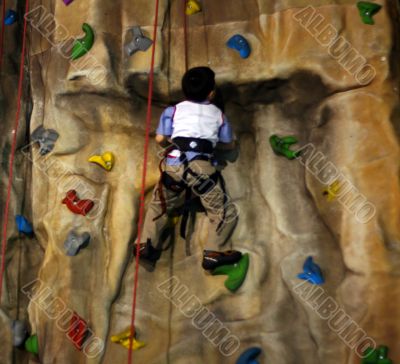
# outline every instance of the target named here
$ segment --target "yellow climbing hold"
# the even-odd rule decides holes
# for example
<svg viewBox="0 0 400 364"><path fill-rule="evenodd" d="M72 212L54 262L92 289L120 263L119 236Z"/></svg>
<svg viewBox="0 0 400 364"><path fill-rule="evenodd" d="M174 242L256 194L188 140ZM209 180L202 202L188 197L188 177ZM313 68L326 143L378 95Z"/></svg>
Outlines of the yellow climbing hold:
<svg viewBox="0 0 400 364"><path fill-rule="evenodd" d="M114 156L112 152L106 152L101 155L95 155L89 158L89 162L95 163L102 167L108 171L110 171L113 167L115 160Z"/></svg>
<svg viewBox="0 0 400 364"><path fill-rule="evenodd" d="M120 334L111 336L111 341L115 343L119 344L123 346L127 349L129 349L130 344L129 340L130 336L130 329L128 329L128 330ZM132 350L138 350L144 347L146 343L136 340L134 337L132 345Z"/></svg>
<svg viewBox="0 0 400 364"><path fill-rule="evenodd" d="M330 202L334 201L339 193L340 189L340 185L339 181L336 181L334 182L328 186L328 188L323 191L323 196L324 194L327 198L327 201Z"/></svg>
<svg viewBox="0 0 400 364"><path fill-rule="evenodd" d="M197 13L201 11L201 6L199 2L200 1L194 0L188 0L186 6L186 15L192 15Z"/></svg>
<svg viewBox="0 0 400 364"><path fill-rule="evenodd" d="M171 226L175 226L179 221L179 216L175 216L177 217L172 217L170 218L170 222Z"/></svg>

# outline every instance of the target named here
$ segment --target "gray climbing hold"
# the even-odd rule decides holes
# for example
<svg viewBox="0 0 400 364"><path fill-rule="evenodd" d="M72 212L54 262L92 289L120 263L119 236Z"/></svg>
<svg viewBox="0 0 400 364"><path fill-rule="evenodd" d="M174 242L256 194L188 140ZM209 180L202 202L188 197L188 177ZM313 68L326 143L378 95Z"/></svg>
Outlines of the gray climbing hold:
<svg viewBox="0 0 400 364"><path fill-rule="evenodd" d="M14 320L12 323L13 340L13 344L16 348L17 347L21 346L25 341L27 337L28 331L26 323L23 321L18 320Z"/></svg>
<svg viewBox="0 0 400 364"><path fill-rule="evenodd" d="M66 255L71 256L76 256L79 252L80 250L85 248L88 246L90 239L90 234L86 232L82 234L79 234L74 231L72 231L68 234L67 238L64 243L65 253Z"/></svg>
<svg viewBox="0 0 400 364"><path fill-rule="evenodd" d="M144 36L140 27L138 26L134 26L131 30L133 37L132 41L129 43L125 45L125 50L128 55L131 56L138 51L143 51L143 52L150 48L153 42L150 38Z"/></svg>
<svg viewBox="0 0 400 364"><path fill-rule="evenodd" d="M46 129L42 126L39 126L39 127L35 129L31 135L32 142L39 143L40 147L39 151L41 155L45 155L51 152L52 151L59 136L59 135L55 130L51 129Z"/></svg>

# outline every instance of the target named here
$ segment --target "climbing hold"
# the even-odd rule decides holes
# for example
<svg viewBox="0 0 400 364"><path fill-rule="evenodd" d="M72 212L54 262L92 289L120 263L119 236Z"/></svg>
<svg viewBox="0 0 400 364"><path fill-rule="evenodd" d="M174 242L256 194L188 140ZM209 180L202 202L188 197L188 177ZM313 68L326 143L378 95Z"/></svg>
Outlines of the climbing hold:
<svg viewBox="0 0 400 364"><path fill-rule="evenodd" d="M201 4L196 0L188 0L186 4L186 15L193 15L201 11Z"/></svg>
<svg viewBox="0 0 400 364"><path fill-rule="evenodd" d="M37 335L31 335L25 342L25 349L29 352L33 354L38 355L39 351L38 339Z"/></svg>
<svg viewBox="0 0 400 364"><path fill-rule="evenodd" d="M336 181L331 184L323 191L323 195L327 197L327 201L330 202L334 201L339 193L340 189L340 185L339 181Z"/></svg>
<svg viewBox="0 0 400 364"><path fill-rule="evenodd" d="M297 139L296 138L291 136L283 137L281 138L276 135L272 135L269 140L272 148L275 154L283 156L290 160L297 158L300 154L299 152L293 151L289 149L291 145L297 143Z"/></svg>
<svg viewBox="0 0 400 364"><path fill-rule="evenodd" d="M239 52L241 58L245 59L249 57L251 52L250 46L248 42L242 35L238 34L237 34L233 36L228 40L227 45L228 47L235 50Z"/></svg>
<svg viewBox="0 0 400 364"><path fill-rule="evenodd" d="M68 6L69 5L74 1L72 0L63 0L64 4Z"/></svg>
<svg viewBox="0 0 400 364"><path fill-rule="evenodd" d="M12 323L13 340L13 344L16 348L17 347L21 346L25 341L27 337L28 332L26 323L23 321L18 320L14 320Z"/></svg>
<svg viewBox="0 0 400 364"><path fill-rule="evenodd" d="M20 233L23 233L29 236L31 236L33 233L33 229L31 224L30 223L24 216L20 215L16 215L15 219L16 221L17 228Z"/></svg>
<svg viewBox="0 0 400 364"><path fill-rule="evenodd" d="M258 361L255 359L261 354L262 350L262 349L257 347L253 347L244 351L238 359L236 363L237 364L258 364Z"/></svg>
<svg viewBox="0 0 400 364"><path fill-rule="evenodd" d="M74 44L73 47L71 56L72 60L75 60L83 56L92 48L94 41L94 32L92 28L89 24L85 23L82 26L83 31L85 32L85 36L84 37L80 39L76 39Z"/></svg>
<svg viewBox="0 0 400 364"><path fill-rule="evenodd" d="M79 234L74 231L72 231L68 234L67 238L64 243L65 253L66 255L71 256L76 256L79 252L82 249L86 248L88 245L91 237L89 233L87 232L82 233L84 234Z"/></svg>
<svg viewBox="0 0 400 364"><path fill-rule="evenodd" d="M89 213L94 206L94 202L90 200L80 200L77 195L77 193L75 190L71 190L67 192L66 196L62 201L62 203L66 205L69 209L71 212L85 216Z"/></svg>
<svg viewBox="0 0 400 364"><path fill-rule="evenodd" d="M131 42L125 45L125 50L128 55L131 56L136 52L139 51L146 51L153 43L153 41L149 38L144 36L140 27L138 26L134 26L131 30L133 37L133 38Z"/></svg>
<svg viewBox="0 0 400 364"><path fill-rule="evenodd" d="M215 269L212 273L212 275L227 275L228 279L224 283L226 288L232 292L234 292L240 288L246 277L249 265L249 254L247 253L242 256L242 257L238 262L234 264L221 266Z"/></svg>
<svg viewBox="0 0 400 364"><path fill-rule="evenodd" d="M110 171L113 167L115 159L113 153L111 152L106 152L101 155L95 155L89 158L88 161L94 163L95 163L104 168L105 170Z"/></svg>
<svg viewBox="0 0 400 364"><path fill-rule="evenodd" d="M362 364L393 364L392 360L388 358L388 354L389 350L388 347L384 346L380 346L376 349L368 348L364 353L364 359L362 360Z"/></svg>
<svg viewBox="0 0 400 364"><path fill-rule="evenodd" d="M204 250L203 255L202 267L206 270L213 270L220 266L227 265L231 265L239 262L242 257L242 253L238 251L234 250L230 250L222 252L209 250Z"/></svg>
<svg viewBox="0 0 400 364"><path fill-rule="evenodd" d="M17 20L18 15L17 14L14 10L10 9L8 9L6 15L5 14L4 24L6 25L10 25L14 24Z"/></svg>
<svg viewBox="0 0 400 364"><path fill-rule="evenodd" d="M39 126L39 127L35 129L31 135L32 142L39 143L40 147L39 151L41 155L45 155L52 151L57 140L59 136L59 135L55 130L51 129L46 129L42 126Z"/></svg>
<svg viewBox="0 0 400 364"><path fill-rule="evenodd" d="M168 223L169 221L169 226L173 228L174 227L178 224L180 217L178 216L173 216L175 217L170 217Z"/></svg>
<svg viewBox="0 0 400 364"><path fill-rule="evenodd" d="M130 343L129 341L131 333L129 329L124 332L120 334L111 336L111 341L113 342L121 345L128 349L129 349ZM132 350L138 350L145 346L146 345L144 342L138 341L135 336L133 339L132 346Z"/></svg>
<svg viewBox="0 0 400 364"><path fill-rule="evenodd" d="M373 17L382 7L381 5L374 3L362 1L359 1L357 4L358 9L362 20L364 24L373 25L374 21Z"/></svg>
<svg viewBox="0 0 400 364"><path fill-rule="evenodd" d="M84 342L88 337L89 332L88 330L88 326L85 320L79 316L75 311L72 318L71 317L70 326L68 332L68 336L71 341L72 341L74 345L78 350L82 350Z"/></svg>
<svg viewBox="0 0 400 364"><path fill-rule="evenodd" d="M323 284L324 282L324 278L322 272L320 268L317 264L313 262L313 258L311 256L306 259L306 260L303 266L303 272L296 276L300 279L306 280L313 284L318 285Z"/></svg>

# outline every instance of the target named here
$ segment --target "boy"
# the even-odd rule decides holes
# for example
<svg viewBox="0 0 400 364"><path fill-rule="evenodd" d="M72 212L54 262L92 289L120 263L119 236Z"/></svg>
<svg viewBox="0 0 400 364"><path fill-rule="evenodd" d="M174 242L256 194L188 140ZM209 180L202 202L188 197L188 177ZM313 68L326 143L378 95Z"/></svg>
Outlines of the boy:
<svg viewBox="0 0 400 364"><path fill-rule="evenodd" d="M162 253L158 248L160 234L167 224L169 214L186 203L191 195L198 196L210 222L209 226L207 250L204 250L202 267L207 270L212 270L219 266L239 262L242 253L235 251L218 252L215 249L224 244L231 234L237 221L237 212L234 205L226 203L229 199L224 187L224 183L221 175L212 164L213 153L217 145L219 149L229 150L235 148L230 124L221 110L211 103L216 94L215 75L209 67L197 67L186 72L182 80L182 89L187 101L179 103L174 107L168 107L162 114L156 135L156 142L163 147L169 147L166 152L165 169L162 174L159 184L155 189L145 218L140 247L140 258L145 259L154 265Z"/></svg>

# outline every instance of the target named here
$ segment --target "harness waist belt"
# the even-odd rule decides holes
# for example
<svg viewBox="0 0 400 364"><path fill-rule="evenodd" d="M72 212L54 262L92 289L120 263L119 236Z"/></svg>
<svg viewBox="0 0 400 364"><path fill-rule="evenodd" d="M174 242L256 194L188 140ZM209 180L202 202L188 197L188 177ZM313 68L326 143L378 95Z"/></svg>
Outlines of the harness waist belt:
<svg viewBox="0 0 400 364"><path fill-rule="evenodd" d="M175 137L172 141L179 150L183 152L194 152L208 154L212 154L214 151L213 143L208 140L199 138L197 138Z"/></svg>

